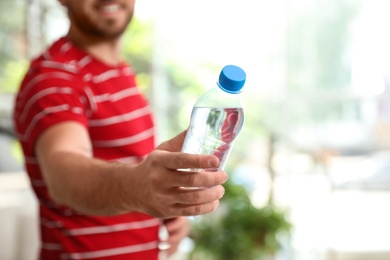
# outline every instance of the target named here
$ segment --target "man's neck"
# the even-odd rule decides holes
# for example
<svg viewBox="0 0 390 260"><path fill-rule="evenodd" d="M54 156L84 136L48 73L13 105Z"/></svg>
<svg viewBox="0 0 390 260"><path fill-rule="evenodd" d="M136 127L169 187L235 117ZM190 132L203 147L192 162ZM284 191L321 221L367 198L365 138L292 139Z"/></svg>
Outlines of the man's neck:
<svg viewBox="0 0 390 260"><path fill-rule="evenodd" d="M121 57L121 38L113 39L109 40L107 39L103 39L96 37L87 36L76 31L71 28L66 36L68 40L69 40L77 46L83 49L97 59L110 66L116 66L120 64L122 60Z"/></svg>

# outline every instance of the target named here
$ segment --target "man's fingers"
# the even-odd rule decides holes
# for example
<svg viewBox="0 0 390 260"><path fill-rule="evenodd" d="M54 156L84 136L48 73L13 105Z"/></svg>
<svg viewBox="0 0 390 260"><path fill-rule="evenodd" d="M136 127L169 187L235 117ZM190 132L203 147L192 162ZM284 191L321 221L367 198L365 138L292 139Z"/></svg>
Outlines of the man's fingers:
<svg viewBox="0 0 390 260"><path fill-rule="evenodd" d="M181 205L177 205L178 209L178 213L179 212L181 216L195 216L207 214L212 212L217 208L219 204L219 200L216 200L209 203L185 206Z"/></svg>
<svg viewBox="0 0 390 260"><path fill-rule="evenodd" d="M181 169L200 169L215 168L219 166L219 160L216 156L212 155L202 155L190 154L178 152L168 152L159 150L154 152L155 154L153 164L158 164L168 169L174 170Z"/></svg>
<svg viewBox="0 0 390 260"><path fill-rule="evenodd" d="M191 205L208 203L213 201L218 200L223 196L225 191L223 187L220 185L219 186L215 186L210 188L179 188L177 193L176 191L175 195L175 202L179 204Z"/></svg>
<svg viewBox="0 0 390 260"><path fill-rule="evenodd" d="M227 173L222 171L218 172L180 172L180 171L175 173L175 175L179 175L171 182L175 183L179 187L191 188L202 187L211 187L223 184L227 181L228 177Z"/></svg>

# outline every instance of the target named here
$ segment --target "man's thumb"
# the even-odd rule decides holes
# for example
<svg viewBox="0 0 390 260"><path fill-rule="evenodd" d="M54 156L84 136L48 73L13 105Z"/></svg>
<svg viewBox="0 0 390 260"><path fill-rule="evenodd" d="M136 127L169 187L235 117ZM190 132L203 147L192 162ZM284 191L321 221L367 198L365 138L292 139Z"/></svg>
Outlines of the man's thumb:
<svg viewBox="0 0 390 260"><path fill-rule="evenodd" d="M182 147L187 131L187 129L171 139L164 142L157 147L158 150L163 150L171 152L177 152L181 151Z"/></svg>

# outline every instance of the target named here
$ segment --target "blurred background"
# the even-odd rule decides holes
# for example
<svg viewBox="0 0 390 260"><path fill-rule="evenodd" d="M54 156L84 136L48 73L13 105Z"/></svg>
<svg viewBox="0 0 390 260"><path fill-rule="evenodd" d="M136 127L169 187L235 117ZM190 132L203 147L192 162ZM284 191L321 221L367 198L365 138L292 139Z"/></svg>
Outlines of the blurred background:
<svg viewBox="0 0 390 260"><path fill-rule="evenodd" d="M222 203L216 212L192 221L193 231L173 259L258 259L291 260L390 260L390 35L388 31L390 2L386 0L293 0L256 1L248 0L187 0L143 0L137 1L135 18L125 34L123 55L137 72L139 85L146 94L155 112L159 141L170 138L187 127L193 103L202 93L214 85L221 67L228 64L238 65L247 72L247 81L243 94L246 116L244 127L236 143L227 166L230 177ZM15 139L11 118L14 95L31 59L52 42L67 32L68 24L65 12L56 0L0 0L0 260L35 259L38 244L37 205L24 170L20 148Z"/></svg>

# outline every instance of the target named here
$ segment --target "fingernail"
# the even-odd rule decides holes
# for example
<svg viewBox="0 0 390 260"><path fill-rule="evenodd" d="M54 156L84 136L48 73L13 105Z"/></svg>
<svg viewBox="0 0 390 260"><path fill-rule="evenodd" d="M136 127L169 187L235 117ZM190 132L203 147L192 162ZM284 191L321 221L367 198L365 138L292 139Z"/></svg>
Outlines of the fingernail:
<svg viewBox="0 0 390 260"><path fill-rule="evenodd" d="M211 159L208 161L209 167L217 167L219 164L218 160L214 158L212 159Z"/></svg>
<svg viewBox="0 0 390 260"><path fill-rule="evenodd" d="M224 180L225 183L227 181L229 176L227 175L229 174L225 173Z"/></svg>
<svg viewBox="0 0 390 260"><path fill-rule="evenodd" d="M220 194L220 199L224 196L225 192L225 191L224 189L221 195Z"/></svg>

